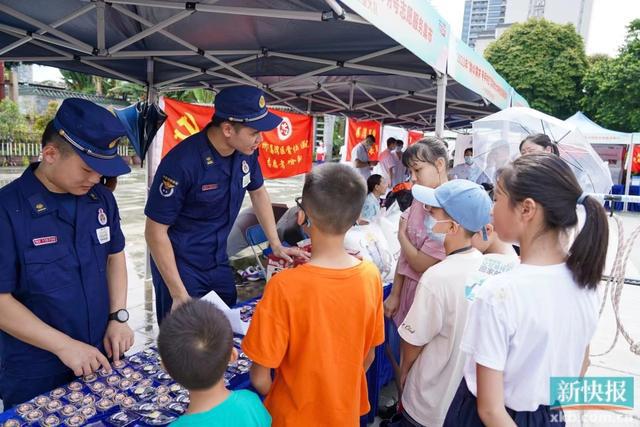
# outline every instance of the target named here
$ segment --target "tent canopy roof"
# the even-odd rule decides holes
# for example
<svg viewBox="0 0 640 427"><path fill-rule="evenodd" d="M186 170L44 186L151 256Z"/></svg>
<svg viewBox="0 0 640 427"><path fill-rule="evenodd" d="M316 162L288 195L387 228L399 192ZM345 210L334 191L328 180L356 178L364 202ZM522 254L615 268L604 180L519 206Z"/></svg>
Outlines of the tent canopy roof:
<svg viewBox="0 0 640 427"><path fill-rule="evenodd" d="M579 111L572 116L565 120L565 122L577 127L587 138L591 144L630 144L632 141L632 134L610 130L603 127L590 120L586 115Z"/></svg>
<svg viewBox="0 0 640 427"><path fill-rule="evenodd" d="M0 0L0 60L30 62L149 85L160 91L202 87L217 91L227 86L248 84L262 87L268 95L270 103L287 106L295 110L312 113L342 113L359 118L375 119L408 127L433 128L436 105L436 72L393 39L348 9L344 19L339 19L333 8L335 2L318 0L205 0L197 3L160 0L113 0L109 1L61 0L53 4L48 0L13 1ZM447 127L456 128L498 110L479 95L450 79L447 89Z"/></svg>

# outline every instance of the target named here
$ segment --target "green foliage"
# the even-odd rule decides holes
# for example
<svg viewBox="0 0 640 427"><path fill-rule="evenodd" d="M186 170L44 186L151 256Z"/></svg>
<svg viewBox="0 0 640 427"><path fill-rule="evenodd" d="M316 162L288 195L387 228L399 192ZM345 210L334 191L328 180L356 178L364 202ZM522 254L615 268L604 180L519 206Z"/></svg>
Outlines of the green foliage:
<svg viewBox="0 0 640 427"><path fill-rule="evenodd" d="M166 96L179 101L191 103L206 104L212 105L215 97L213 91L203 88L198 88L194 89L191 89L180 91L165 92Z"/></svg>
<svg viewBox="0 0 640 427"><path fill-rule="evenodd" d="M562 119L566 118L577 111L581 95L580 91L583 77L588 66L582 38L571 24L561 25L544 20L532 19L524 23L514 24L498 39L485 49L485 57L516 91L526 98L531 107Z"/></svg>
<svg viewBox="0 0 640 427"><path fill-rule="evenodd" d="M345 133L346 119L343 117L337 117L335 121L333 133L333 142L332 153L333 159L339 159L341 146L345 144Z"/></svg>
<svg viewBox="0 0 640 427"><path fill-rule="evenodd" d="M146 94L146 89L144 86L134 83L116 80L114 86L106 92L106 95L113 98L122 98L127 100L133 103L144 99Z"/></svg>
<svg viewBox="0 0 640 427"><path fill-rule="evenodd" d="M58 103L54 101L50 101L47 106L46 111L41 115L35 117L33 128L33 132L39 134L43 133L46 126L54 117L59 107Z"/></svg>
<svg viewBox="0 0 640 427"><path fill-rule="evenodd" d="M29 132L29 126L27 120L20 112L17 104L5 97L0 103L0 135L6 135L13 136L17 134L23 134Z"/></svg>
<svg viewBox="0 0 640 427"><path fill-rule="evenodd" d="M583 80L584 94L581 104L584 113L600 125L613 130L628 132L640 132L640 18L630 22L625 42L616 58L600 57L590 59L591 65Z"/></svg>

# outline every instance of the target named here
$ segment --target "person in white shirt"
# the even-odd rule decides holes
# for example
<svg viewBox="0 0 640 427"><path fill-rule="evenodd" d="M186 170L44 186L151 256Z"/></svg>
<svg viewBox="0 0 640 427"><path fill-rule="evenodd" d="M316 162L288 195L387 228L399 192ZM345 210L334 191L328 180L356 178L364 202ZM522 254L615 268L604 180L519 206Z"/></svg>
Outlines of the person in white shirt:
<svg viewBox="0 0 640 427"><path fill-rule="evenodd" d="M414 184L412 191L414 198L428 207L434 220L425 225L431 233L441 236L444 240L444 247L447 257L439 263L426 270L419 282L413 302L398 331L402 339L401 383L403 387L402 402L404 421L413 426L442 426L448 409L463 374L464 356L459 347L467 316L467 300L465 296L465 286L468 276L479 268L484 256L472 246L472 237L479 231L486 237L485 225L490 222L491 200L481 186L466 180L452 180L434 189Z"/></svg>
<svg viewBox="0 0 640 427"><path fill-rule="evenodd" d="M492 182L489 178L479 166L475 164L472 148L467 148L464 152L464 163L457 165L450 170L449 175L450 179L466 179L479 184Z"/></svg>
<svg viewBox="0 0 640 427"><path fill-rule="evenodd" d="M551 406L558 401L550 393L551 377L583 377L588 365L589 343L597 326L599 303L596 288L601 279L608 245L608 227L605 211L597 200L583 193L569 166L558 157L550 154L532 154L518 158L500 173L496 187L492 221L501 240L520 243L521 264L508 272L488 278L474 296L460 348L468 355L462 380L446 416L444 426L538 426L563 425L561 408ZM577 223L576 204L582 204L586 212L585 224L567 253L560 236Z"/></svg>
<svg viewBox="0 0 640 427"><path fill-rule="evenodd" d="M351 158L353 165L365 180L371 175L371 170L372 168L369 157L369 151L375 143L375 137L372 135L367 135L365 139L355 146L352 150L351 154Z"/></svg>
<svg viewBox="0 0 640 427"><path fill-rule="evenodd" d="M380 213L381 209L380 197L385 194L388 185L385 178L378 174L372 174L367 180L367 185L368 193L364 203L360 217L357 223L361 225L367 224Z"/></svg>
<svg viewBox="0 0 640 427"><path fill-rule="evenodd" d="M395 154L398 159L397 167L394 170L394 175L392 178L391 186L392 188L399 184L407 181L408 179L407 169L402 162L404 142L400 139L396 139L396 147Z"/></svg>

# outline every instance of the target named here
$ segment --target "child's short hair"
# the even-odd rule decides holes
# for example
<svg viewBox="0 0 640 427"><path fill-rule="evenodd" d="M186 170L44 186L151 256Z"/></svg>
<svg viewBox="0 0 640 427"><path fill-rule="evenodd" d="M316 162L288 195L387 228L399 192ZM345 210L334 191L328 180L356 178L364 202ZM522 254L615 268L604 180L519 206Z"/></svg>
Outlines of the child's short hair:
<svg viewBox="0 0 640 427"><path fill-rule="evenodd" d="M317 166L306 176L302 194L302 206L311 217L313 222L319 230L329 234L344 234L349 228L353 226L360 215L367 193L367 188L363 177L351 166L335 163Z"/></svg>
<svg viewBox="0 0 640 427"><path fill-rule="evenodd" d="M164 319L160 327L158 339L158 347L162 362L166 370L173 379L189 390L195 390L208 389L221 380L229 362L233 346L233 335L231 327L223 312L210 303L202 300L191 300L180 306Z"/></svg>

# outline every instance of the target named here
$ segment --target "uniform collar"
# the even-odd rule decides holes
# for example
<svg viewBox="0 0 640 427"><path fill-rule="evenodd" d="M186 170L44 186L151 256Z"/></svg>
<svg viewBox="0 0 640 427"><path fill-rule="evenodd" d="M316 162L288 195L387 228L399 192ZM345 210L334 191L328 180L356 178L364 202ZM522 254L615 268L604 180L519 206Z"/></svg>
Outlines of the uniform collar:
<svg viewBox="0 0 640 427"><path fill-rule="evenodd" d="M35 175L35 170L38 166L40 162L34 162L24 171L21 178L22 182L20 189L30 206L32 211L33 216L40 216L54 212L59 210L58 204L54 197L52 197L51 193ZM85 200L91 203L98 203L99 199L95 191L94 187L85 195L79 197L79 200Z"/></svg>
<svg viewBox="0 0 640 427"><path fill-rule="evenodd" d="M203 137L200 144L199 149L200 155L204 169L208 168L212 166L216 163L216 159L222 157L209 140L206 127L202 132ZM243 155L236 149L230 156L225 157L233 161L239 156Z"/></svg>

